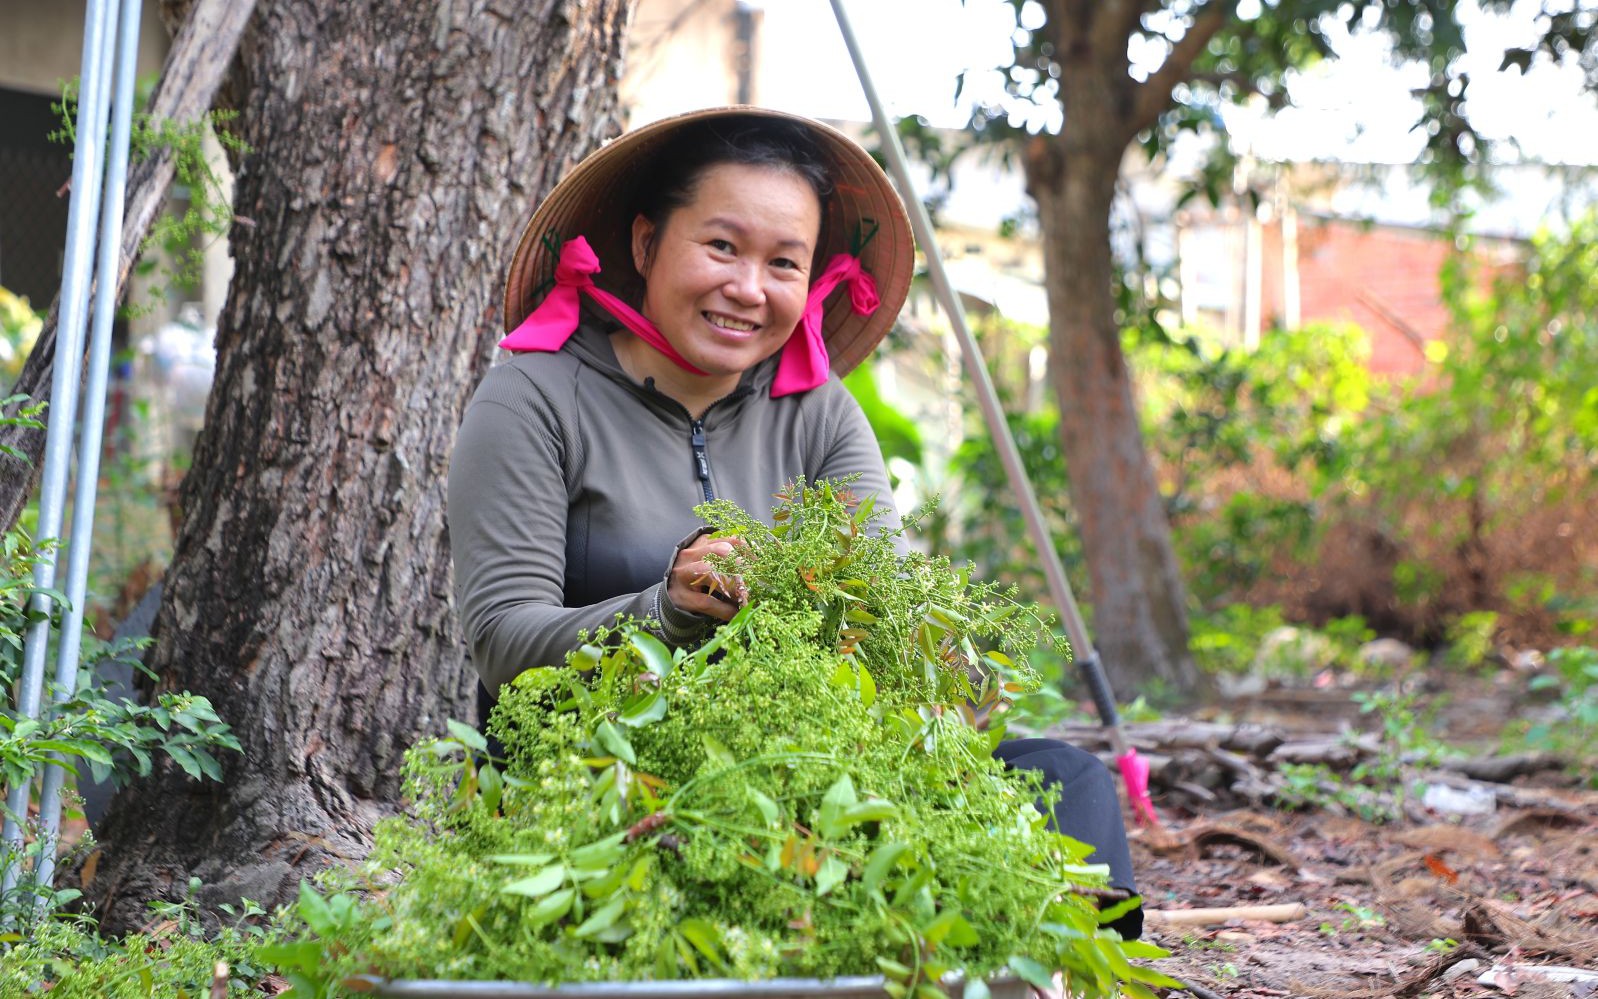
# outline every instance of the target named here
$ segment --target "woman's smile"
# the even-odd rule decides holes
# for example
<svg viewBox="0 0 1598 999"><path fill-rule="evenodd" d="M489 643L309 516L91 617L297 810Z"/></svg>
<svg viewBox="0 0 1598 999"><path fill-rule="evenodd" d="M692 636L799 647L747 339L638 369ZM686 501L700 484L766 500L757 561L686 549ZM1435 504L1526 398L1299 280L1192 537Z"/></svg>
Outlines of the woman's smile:
<svg viewBox="0 0 1598 999"><path fill-rule="evenodd" d="M697 376L682 370L657 353L626 348L628 364L694 409L697 401L712 401L733 389L744 372L780 350L799 323L809 290L812 263L820 227L821 204L807 181L794 172L778 167L725 164L706 169L693 189L691 200L672 211L659 228L640 215L633 227L633 260L647 284L641 311L687 362L705 374Z"/></svg>

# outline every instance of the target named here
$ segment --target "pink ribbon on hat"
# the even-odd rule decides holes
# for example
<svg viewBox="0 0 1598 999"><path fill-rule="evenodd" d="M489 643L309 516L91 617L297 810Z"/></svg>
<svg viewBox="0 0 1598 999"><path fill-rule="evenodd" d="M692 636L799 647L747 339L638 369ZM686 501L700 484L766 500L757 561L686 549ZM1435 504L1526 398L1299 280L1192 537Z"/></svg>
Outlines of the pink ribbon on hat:
<svg viewBox="0 0 1598 999"><path fill-rule="evenodd" d="M508 335L499 342L500 348L520 352L557 352L578 327L580 316L579 293L585 293L610 313L627 328L686 371L700 375L706 374L692 365L677 352L651 322L614 295L596 286L592 276L602 271L597 257L584 236L579 236L563 244L556 267L554 286L542 302Z"/></svg>
<svg viewBox="0 0 1598 999"><path fill-rule="evenodd" d="M614 295L594 285L593 277L602 267L585 237L578 236L563 244L556 267L554 286L541 303L509 334L498 343L501 348L518 352L557 352L579 326L581 294L586 294L631 331L686 371L705 375L680 355L651 322ZM771 391L772 398L814 389L825 382L831 365L821 328L825 299L841 283L849 283L852 310L861 315L870 315L880 304L875 284L856 256L842 253L835 255L811 287L799 323L783 349Z"/></svg>
<svg viewBox="0 0 1598 999"><path fill-rule="evenodd" d="M858 256L840 252L832 258L811 287L798 327L784 346L771 393L775 397L808 390L825 382L831 364L821 327L826 299L838 284L848 282L851 306L858 315L870 315L880 304L877 288L870 274L864 271Z"/></svg>

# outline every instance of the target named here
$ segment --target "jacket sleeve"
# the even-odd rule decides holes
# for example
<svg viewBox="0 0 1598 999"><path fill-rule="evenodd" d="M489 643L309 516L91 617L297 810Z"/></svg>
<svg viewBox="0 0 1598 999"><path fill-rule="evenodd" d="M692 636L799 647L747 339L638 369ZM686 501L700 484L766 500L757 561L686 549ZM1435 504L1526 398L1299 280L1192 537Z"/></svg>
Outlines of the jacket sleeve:
<svg viewBox="0 0 1598 999"><path fill-rule="evenodd" d="M586 606L563 607L569 482L579 458L569 452L571 438L555 414L523 374L503 367L491 370L469 407L457 436L448 477L448 519L454 564L457 607L475 667L490 694L525 669L561 664L578 643L580 632L612 624L619 613L660 622L659 634L670 644L685 644L702 632L706 619L677 610L665 599L663 583Z"/></svg>
<svg viewBox="0 0 1598 999"><path fill-rule="evenodd" d="M853 492L862 499L875 495L876 529L896 531L901 527L901 519L896 507L890 480L877 439L859 404L835 376L827 383L816 391L823 394L825 404L820 422L821 430L819 451L811 479L833 479L856 475ZM905 547L902 536L898 542L902 553Z"/></svg>

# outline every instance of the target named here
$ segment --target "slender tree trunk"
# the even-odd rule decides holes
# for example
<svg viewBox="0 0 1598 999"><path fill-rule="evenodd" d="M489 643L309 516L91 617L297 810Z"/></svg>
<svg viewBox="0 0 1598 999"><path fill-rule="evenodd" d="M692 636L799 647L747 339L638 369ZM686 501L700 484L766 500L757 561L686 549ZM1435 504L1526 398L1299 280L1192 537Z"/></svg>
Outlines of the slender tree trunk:
<svg viewBox="0 0 1598 999"><path fill-rule="evenodd" d="M1060 80L1068 121L1060 135L1034 138L1023 157L1029 191L1039 205L1050 316L1050 376L1060 408L1062 447L1091 577L1094 639L1118 696L1128 700L1156 681L1168 691L1189 695L1200 690L1202 682L1189 653L1185 595L1156 478L1146 452L1115 315L1109 218L1121 159L1136 130L1129 124L1132 81L1125 74L1125 37L1119 37L1119 51L1090 52L1094 37L1080 34Z"/></svg>
<svg viewBox="0 0 1598 999"><path fill-rule="evenodd" d="M197 785L169 766L117 796L101 835L101 857L88 890L112 930L139 924L146 900L181 893L191 875L205 880L204 903L246 896L268 905L287 899L303 873L364 855L373 823L396 804L401 756L415 738L440 731L446 717L471 718L475 681L452 611L450 557L444 519L445 471L459 417L498 339L502 267L531 208L563 170L615 131L615 91L630 0L445 0L426 4L401 0L259 0L229 90L239 101L239 131L252 148L239 167L236 211L254 221L233 231L235 273L219 327L216 377L183 495L185 513L158 621L153 661L161 686L207 694L239 735L245 751L225 761L226 781Z"/></svg>

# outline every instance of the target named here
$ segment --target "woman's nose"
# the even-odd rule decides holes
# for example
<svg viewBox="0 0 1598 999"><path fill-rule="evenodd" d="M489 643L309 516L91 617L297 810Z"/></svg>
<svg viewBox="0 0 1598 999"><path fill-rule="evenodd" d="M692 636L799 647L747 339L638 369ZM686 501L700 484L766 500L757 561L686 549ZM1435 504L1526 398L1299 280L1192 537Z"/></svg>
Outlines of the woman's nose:
<svg viewBox="0 0 1598 999"><path fill-rule="evenodd" d="M729 298L742 304L758 305L764 302L764 289L761 279L761 270L758 264L750 262L739 262L729 276L725 291Z"/></svg>

